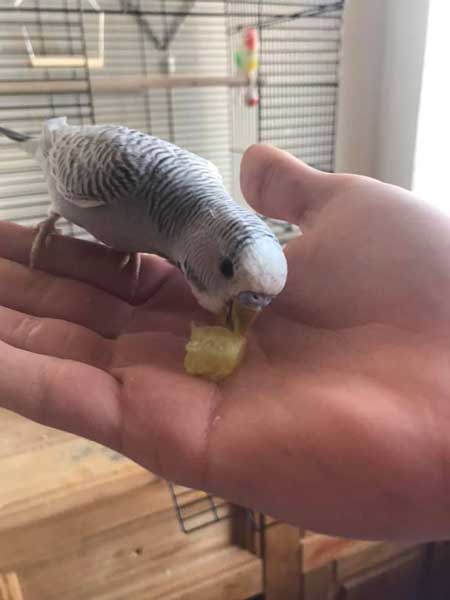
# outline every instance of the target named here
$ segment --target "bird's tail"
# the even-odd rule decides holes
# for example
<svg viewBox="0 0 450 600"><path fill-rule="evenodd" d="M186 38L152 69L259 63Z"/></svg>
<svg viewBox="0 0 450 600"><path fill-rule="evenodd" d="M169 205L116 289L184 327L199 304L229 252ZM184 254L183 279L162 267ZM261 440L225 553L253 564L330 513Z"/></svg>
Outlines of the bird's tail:
<svg viewBox="0 0 450 600"><path fill-rule="evenodd" d="M0 133L6 137L20 144L27 153L34 155L37 149L39 142L39 140L35 138L28 134L25 134L0 126Z"/></svg>
<svg viewBox="0 0 450 600"><path fill-rule="evenodd" d="M27 134L20 133L9 129L8 128L0 127L0 133L5 136L14 141L19 142L24 142L31 139L32 137L31 135Z"/></svg>
<svg viewBox="0 0 450 600"><path fill-rule="evenodd" d="M66 117L55 117L45 121L42 126L41 136L36 138L28 134L22 133L0 126L0 133L20 145L28 154L35 155L40 144L44 155L52 143L52 133L58 129L67 126L67 121Z"/></svg>

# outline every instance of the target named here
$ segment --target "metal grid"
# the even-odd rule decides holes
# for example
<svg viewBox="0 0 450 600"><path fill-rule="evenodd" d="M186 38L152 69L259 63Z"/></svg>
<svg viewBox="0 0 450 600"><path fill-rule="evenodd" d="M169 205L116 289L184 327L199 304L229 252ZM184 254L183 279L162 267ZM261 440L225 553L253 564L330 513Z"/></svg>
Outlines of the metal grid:
<svg viewBox="0 0 450 600"><path fill-rule="evenodd" d="M177 519L183 533L188 534L198 530L222 521L233 518L235 513L232 504L222 499L197 490L187 488L168 482L169 489L173 502ZM278 521L272 518L268 519L261 514L249 509L244 509L245 520L250 529L256 532L260 532L277 524ZM240 515L243 509L239 509L238 514Z"/></svg>
<svg viewBox="0 0 450 600"><path fill-rule="evenodd" d="M41 92L42 85L55 80L55 72L50 69L30 69L26 60L25 40L22 29L26 25L35 52L44 55L56 48L67 55L86 54L86 25L82 12L82 0L76 0L71 4L79 9L71 15L63 11L50 19L42 9L40 0L35 0L34 11L26 11L20 8L14 11L1 11L0 52L0 84L4 86L12 81L22 84L28 82L33 86L31 94L9 93L4 89L0 96L0 122L7 127L28 133L37 133L44 119L65 113L74 124L93 123L95 118L89 71L85 65L71 69L58 69L57 82L78 81L83 91L75 95L64 93L45 94ZM36 162L5 139L0 137L0 218L15 221L25 225L34 225L46 214L48 203L47 187L43 176ZM71 224L61 222L63 232L70 234L83 233ZM63 0L63 7L68 7L69 0Z"/></svg>
<svg viewBox="0 0 450 600"><path fill-rule="evenodd" d="M259 95L260 99L258 111L242 109L241 90L231 90L232 99L234 132L232 148L239 156L248 144L259 141L274 144L322 170L332 171L334 167L336 116L342 16L344 1L313 1L296 3L300 10L292 11L292 4L281 2L269 2L262 0L252 2L237 0L232 5L239 5L239 14L246 13L245 18L233 16L232 11L228 16L231 39L231 52L235 52L240 42L240 33L244 26L258 27L260 47Z"/></svg>
<svg viewBox="0 0 450 600"><path fill-rule="evenodd" d="M231 518L232 514L231 505L222 499L209 495L205 493L169 483L169 488L175 508L176 515L182 531L187 534L226 519Z"/></svg>
<svg viewBox="0 0 450 600"><path fill-rule="evenodd" d="M0 0L0 125L35 134L46 117L67 115L71 123L114 122L134 127L172 141L212 160L218 167L235 199L244 204L239 187L239 163L245 148L258 141L268 142L286 150L322 170L332 171L334 167L335 126L343 1L319 0L114 0L98 0L106 16L105 33L105 64L103 69L88 69L88 58L95 53L97 40L97 12L83 0L26 0L15 10L11 0ZM245 106L243 88L224 85L212 87L158 87L118 94L97 93L100 84L131 74L147 77L175 72L186 75L232 77L238 74L233 55L241 43L242 29L247 25L257 26L260 41L259 106ZM32 226L46 215L48 200L45 182L37 164L8 141L0 137L0 218ZM188 533L231 516L231 505L217 498L169 484L177 517L184 532ZM42 54L84 55L85 63L77 68L30 68L21 28L25 23L28 29L35 49ZM297 234L296 228L285 222L266 219L283 243ZM63 85L77 83L77 91L45 91L44 86ZM82 229L66 224L64 230L73 235L89 237ZM265 521L248 513L256 529ZM34 86L25 93L19 92L21 83ZM15 92L11 93L4 84L14 84Z"/></svg>
<svg viewBox="0 0 450 600"><path fill-rule="evenodd" d="M281 17L273 18L263 14L261 18L261 101L259 117L259 140L276 145L321 170L330 171L334 170L335 125L340 47L340 31L343 2L331 2L327 4L322 2L316 6L304 9L293 14L291 19Z"/></svg>

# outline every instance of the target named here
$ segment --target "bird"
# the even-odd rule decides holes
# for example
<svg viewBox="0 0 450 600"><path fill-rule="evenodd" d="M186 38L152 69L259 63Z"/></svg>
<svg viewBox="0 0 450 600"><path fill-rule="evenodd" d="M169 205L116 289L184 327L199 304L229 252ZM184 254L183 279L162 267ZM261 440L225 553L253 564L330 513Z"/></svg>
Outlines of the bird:
<svg viewBox="0 0 450 600"><path fill-rule="evenodd" d="M255 213L235 202L227 191L219 171L211 161L163 139L122 125L69 125L66 117L54 117L43 122L39 136L34 136L0 127L0 133L12 140L38 161L46 179L50 200L47 218L39 223L30 254L30 266L34 269L41 246L55 233L55 225L61 217L85 229L98 241L124 254L122 266L141 253L157 254L170 262L182 272L199 304L209 312L229 320L233 313L243 326L280 294L286 284L287 264L282 246L268 225Z"/></svg>

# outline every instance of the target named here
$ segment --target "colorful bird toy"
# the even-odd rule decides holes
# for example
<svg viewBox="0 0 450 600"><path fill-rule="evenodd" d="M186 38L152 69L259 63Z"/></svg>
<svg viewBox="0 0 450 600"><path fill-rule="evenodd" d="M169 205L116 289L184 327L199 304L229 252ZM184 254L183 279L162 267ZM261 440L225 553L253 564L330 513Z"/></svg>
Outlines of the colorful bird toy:
<svg viewBox="0 0 450 600"><path fill-rule="evenodd" d="M236 52L235 58L238 69L242 71L247 75L249 82L245 95L245 101L248 106L257 106L259 99L257 85L257 76L259 60L259 53L258 33L256 28L248 27L243 30L242 48Z"/></svg>

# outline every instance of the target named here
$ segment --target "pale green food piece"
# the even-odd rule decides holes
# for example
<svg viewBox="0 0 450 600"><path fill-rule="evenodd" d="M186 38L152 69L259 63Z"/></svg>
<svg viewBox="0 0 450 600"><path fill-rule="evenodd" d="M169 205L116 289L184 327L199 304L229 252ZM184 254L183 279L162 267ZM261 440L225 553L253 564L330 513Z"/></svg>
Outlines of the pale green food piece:
<svg viewBox="0 0 450 600"><path fill-rule="evenodd" d="M199 327L192 325L191 337L186 347L186 354L184 363L185 369L188 374L199 376L217 382L231 375L243 359L246 345L246 338L226 328L218 326L209 326Z"/></svg>

